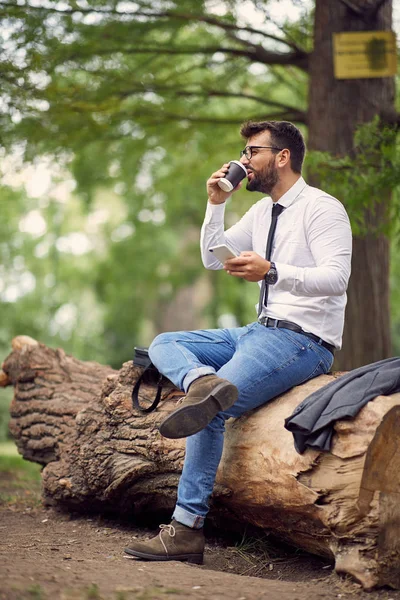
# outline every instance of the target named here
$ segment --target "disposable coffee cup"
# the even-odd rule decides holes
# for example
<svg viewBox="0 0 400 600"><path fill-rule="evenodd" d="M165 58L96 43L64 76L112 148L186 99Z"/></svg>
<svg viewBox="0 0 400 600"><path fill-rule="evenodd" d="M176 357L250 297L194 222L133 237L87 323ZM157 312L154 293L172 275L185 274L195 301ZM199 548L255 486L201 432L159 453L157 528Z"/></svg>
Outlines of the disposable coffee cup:
<svg viewBox="0 0 400 600"><path fill-rule="evenodd" d="M234 160L229 163L228 171L225 176L218 181L218 185L223 191L227 192L231 192L247 175L247 169L240 161Z"/></svg>

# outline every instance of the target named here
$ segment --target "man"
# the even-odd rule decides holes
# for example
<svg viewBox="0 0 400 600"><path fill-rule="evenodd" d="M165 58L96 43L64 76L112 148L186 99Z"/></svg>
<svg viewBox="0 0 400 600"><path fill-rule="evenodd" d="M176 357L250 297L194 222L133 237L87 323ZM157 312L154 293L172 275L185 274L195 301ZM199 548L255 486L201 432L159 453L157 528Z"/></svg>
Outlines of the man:
<svg viewBox="0 0 400 600"><path fill-rule="evenodd" d="M306 148L301 133L293 124L286 122L248 122L241 127L241 135L248 141L240 159L248 173L247 191L262 191L269 196L254 204L238 223L224 232L224 213L226 201L230 195L219 188L218 182L228 171L227 163L207 180L208 204L201 235L202 262L209 269L224 269L228 275L259 283L261 289L257 322L240 328L160 334L153 342L149 351L152 361L164 375L187 393L183 402L159 427L165 437L175 438L188 436L184 466L178 489L178 498L171 525L162 525L159 535L148 542L136 542L126 551L131 555L152 560L184 560L201 563L203 559L204 539L202 529L222 452L225 421L258 407L295 386L329 371L333 361L334 349L340 349L351 260L351 229L345 209L339 201L322 191L307 185L300 173ZM239 255L222 265L209 251L210 246L226 244Z"/></svg>

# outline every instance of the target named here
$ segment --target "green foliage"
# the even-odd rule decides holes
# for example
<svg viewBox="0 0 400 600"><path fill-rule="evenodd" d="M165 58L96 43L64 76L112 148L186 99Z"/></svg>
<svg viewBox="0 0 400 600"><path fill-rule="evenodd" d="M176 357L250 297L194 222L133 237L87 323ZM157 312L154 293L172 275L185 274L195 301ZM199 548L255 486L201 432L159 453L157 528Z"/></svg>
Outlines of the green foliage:
<svg viewBox="0 0 400 600"><path fill-rule="evenodd" d="M10 442L0 442L0 504L5 504L15 506L24 506L37 507L41 501L41 478L40 474L41 468L38 464L32 463L23 459L18 453L14 443Z"/></svg>
<svg viewBox="0 0 400 600"><path fill-rule="evenodd" d="M354 156L335 157L327 153L310 152L307 157L306 168L311 177L316 175L321 186L344 203L351 218L353 233L357 235L374 234L386 234L394 242L391 246L390 277L391 311L391 328L394 355L400 355L400 231L399 227L400 217L400 137L397 129L382 125L377 117L372 122L364 124L357 129L354 139ZM366 211L373 213L379 211L381 216L380 220L366 219Z"/></svg>
<svg viewBox="0 0 400 600"><path fill-rule="evenodd" d="M0 443L0 473L4 475L12 475L16 480L14 484L17 487L25 486L28 482L40 482L40 476L41 466L37 464L25 460L19 455L10 454L15 446L11 441L7 443Z"/></svg>
<svg viewBox="0 0 400 600"><path fill-rule="evenodd" d="M52 198L29 199L22 190L11 190L3 186L0 190L7 213L0 249L2 256L2 289L0 295L2 318L0 329L0 347L3 358L8 353L11 337L21 334L29 335L49 345L67 345L68 350L81 356L92 354L93 359L104 360L104 353L97 349L101 308L98 304L93 291L96 274L97 260L94 235L91 250L80 255L79 245L85 243L90 246L91 240L86 236L87 218L79 202L71 197L67 205Z"/></svg>
<svg viewBox="0 0 400 600"><path fill-rule="evenodd" d="M0 65L7 75L3 97L15 119L3 131L2 144L10 149L17 139L30 142L25 149L25 157L32 160L36 154L73 152L75 156L72 167L77 180L86 191L107 181L107 165L114 153L119 154L121 148L136 163L153 142L147 138L169 139L173 135L186 134L186 140L202 124L227 125L240 124L240 114L261 118L267 113L271 116L304 119L299 109L306 109L306 76L291 66L287 77L282 68L268 66L281 64L284 51L290 50L292 60L310 45L311 19L305 7L298 23L285 22L279 30L269 16L267 2L251 2L265 22L259 30L251 26L235 1L220 2L218 14L213 12L209 2L189 0L176 2L161 0L155 5L139 2L131 9L98 0L92 0L83 11L72 2L65 2L62 8L50 1L48 7L8 4L4 18L10 33ZM284 89L290 83L301 83L292 102ZM17 47L24 47L23 58L14 53ZM94 170L87 167L94 159L99 167Z"/></svg>
<svg viewBox="0 0 400 600"><path fill-rule="evenodd" d="M13 120L3 129L2 146L11 153L18 143L25 161L34 161L37 156L50 155L78 184L72 203L62 205L52 201L43 209L27 198L21 198L21 211L14 213L18 220L30 202L46 222L47 230L39 243L29 238L29 268L36 281L36 288L8 306L17 319L5 322L2 338L5 346L18 330L52 345L61 345L79 357L96 359L117 366L131 357L134 344L149 343L157 330L157 319L181 289L193 284L204 274L197 243L205 206L205 180L224 162L238 156L241 145L237 130L243 115L264 118L265 114L302 120L306 104L307 80L305 73L295 67L267 66L271 59L250 41L260 41L280 60L282 51L303 52L308 13L304 9L298 33L295 24L287 22L280 33L268 16L268 2L254 2L254 7L265 17L266 33L254 33L234 1L220 2L224 15L213 14L205 1L138 3L134 11L98 0L92 0L85 12L72 3L60 7L51 1L48 7L9 5L6 18L10 33L1 65L10 75L2 94ZM255 285L243 295L243 286L220 273L209 276L217 295L204 313L215 326L221 314L234 312L240 324L252 318L257 293ZM57 241L75 232L85 233L85 223L100 207L112 215L97 232L102 244L81 255L59 251ZM236 217L244 213L250 202L242 193L234 201ZM56 325L63 315L71 314L69 330ZM47 256L34 256L41 242L49 244ZM24 46L23 60L12 50Z"/></svg>
<svg viewBox="0 0 400 600"><path fill-rule="evenodd" d="M8 426L10 418L10 405L12 397L12 389L2 390L0 397L0 442L7 439L9 436Z"/></svg>

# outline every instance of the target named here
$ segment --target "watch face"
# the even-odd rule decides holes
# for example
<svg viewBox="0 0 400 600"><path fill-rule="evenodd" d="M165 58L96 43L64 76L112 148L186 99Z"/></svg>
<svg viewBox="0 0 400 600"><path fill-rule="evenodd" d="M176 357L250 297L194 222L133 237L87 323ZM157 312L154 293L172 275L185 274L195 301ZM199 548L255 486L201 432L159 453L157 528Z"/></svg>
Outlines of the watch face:
<svg viewBox="0 0 400 600"><path fill-rule="evenodd" d="M270 269L265 278L267 283L269 284L273 284L277 282L278 276L278 274L275 266L272 262L271 265Z"/></svg>

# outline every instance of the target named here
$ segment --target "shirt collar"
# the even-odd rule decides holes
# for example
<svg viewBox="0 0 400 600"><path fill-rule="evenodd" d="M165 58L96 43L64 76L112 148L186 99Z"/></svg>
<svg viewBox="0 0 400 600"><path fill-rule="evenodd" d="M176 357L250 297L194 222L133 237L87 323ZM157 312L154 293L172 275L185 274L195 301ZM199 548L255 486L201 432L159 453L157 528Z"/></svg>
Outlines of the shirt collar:
<svg viewBox="0 0 400 600"><path fill-rule="evenodd" d="M307 185L303 177L300 177L286 193L278 200L278 204L279 204L286 208L290 206L300 194L304 189Z"/></svg>

